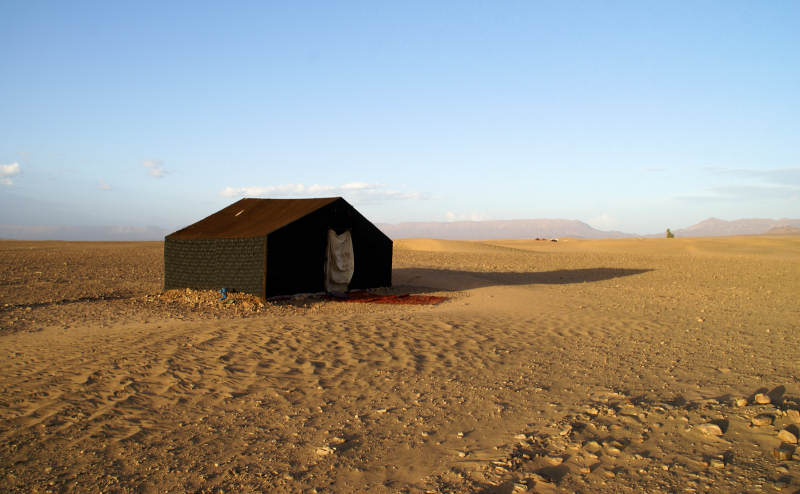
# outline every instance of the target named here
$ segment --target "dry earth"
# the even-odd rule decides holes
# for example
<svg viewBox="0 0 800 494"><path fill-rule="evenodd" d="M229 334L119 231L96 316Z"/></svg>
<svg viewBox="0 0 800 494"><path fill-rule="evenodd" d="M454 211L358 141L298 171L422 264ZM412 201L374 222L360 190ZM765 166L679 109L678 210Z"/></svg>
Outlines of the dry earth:
<svg viewBox="0 0 800 494"><path fill-rule="evenodd" d="M800 492L800 451L794 451L799 424L800 237L763 236L704 239L597 240L461 242L413 240L395 241L394 287L382 292L445 295L450 299L436 307L339 303L311 296L263 303L241 295L225 305L211 292L161 292L161 243L114 243L0 242L0 391L0 490L7 492L691 492Z"/></svg>

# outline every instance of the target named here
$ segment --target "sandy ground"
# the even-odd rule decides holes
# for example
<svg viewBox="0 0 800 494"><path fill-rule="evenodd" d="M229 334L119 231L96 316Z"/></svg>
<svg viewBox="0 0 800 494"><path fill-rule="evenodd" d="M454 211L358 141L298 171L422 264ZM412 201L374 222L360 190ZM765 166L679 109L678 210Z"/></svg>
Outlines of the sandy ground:
<svg viewBox="0 0 800 494"><path fill-rule="evenodd" d="M0 242L0 491L7 492L671 492L800 492L800 452L794 446L800 424L800 236L694 239L457 242L425 240L396 241L392 292L444 295L450 298L436 307L341 303L310 296L265 303L243 298L224 305L211 293L160 293L162 253L161 243L68 243Z"/></svg>

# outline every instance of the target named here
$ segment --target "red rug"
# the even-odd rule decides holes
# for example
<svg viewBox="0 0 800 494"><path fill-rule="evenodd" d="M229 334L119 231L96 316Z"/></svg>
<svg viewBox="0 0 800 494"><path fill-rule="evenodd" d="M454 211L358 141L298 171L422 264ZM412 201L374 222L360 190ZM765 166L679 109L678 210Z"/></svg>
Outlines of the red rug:
<svg viewBox="0 0 800 494"><path fill-rule="evenodd" d="M403 294L397 295L377 295L364 291L354 291L347 293L346 297L340 298L330 298L333 300L344 302L369 303L410 305L435 305L441 303L448 297L439 296Z"/></svg>

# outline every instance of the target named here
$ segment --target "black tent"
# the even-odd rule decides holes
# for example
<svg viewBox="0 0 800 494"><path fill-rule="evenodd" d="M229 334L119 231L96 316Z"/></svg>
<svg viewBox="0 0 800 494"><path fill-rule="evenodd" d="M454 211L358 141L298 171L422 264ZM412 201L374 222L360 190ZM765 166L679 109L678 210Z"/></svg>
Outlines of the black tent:
<svg viewBox="0 0 800 494"><path fill-rule="evenodd" d="M311 293L325 290L330 230L343 235L348 231L351 242L352 276L348 289L391 286L392 241L341 197L306 199L242 199L200 221L166 236L164 250L164 288L227 289L267 297L300 293Z"/></svg>

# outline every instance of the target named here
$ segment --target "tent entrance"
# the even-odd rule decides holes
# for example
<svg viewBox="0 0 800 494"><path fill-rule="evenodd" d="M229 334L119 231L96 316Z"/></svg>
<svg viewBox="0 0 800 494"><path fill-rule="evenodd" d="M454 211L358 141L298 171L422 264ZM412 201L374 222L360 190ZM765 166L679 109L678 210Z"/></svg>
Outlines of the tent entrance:
<svg viewBox="0 0 800 494"><path fill-rule="evenodd" d="M328 243L326 256L325 273L325 288L327 292L341 293L346 292L354 272L354 256L351 231L347 230L338 236L334 230L328 229Z"/></svg>

